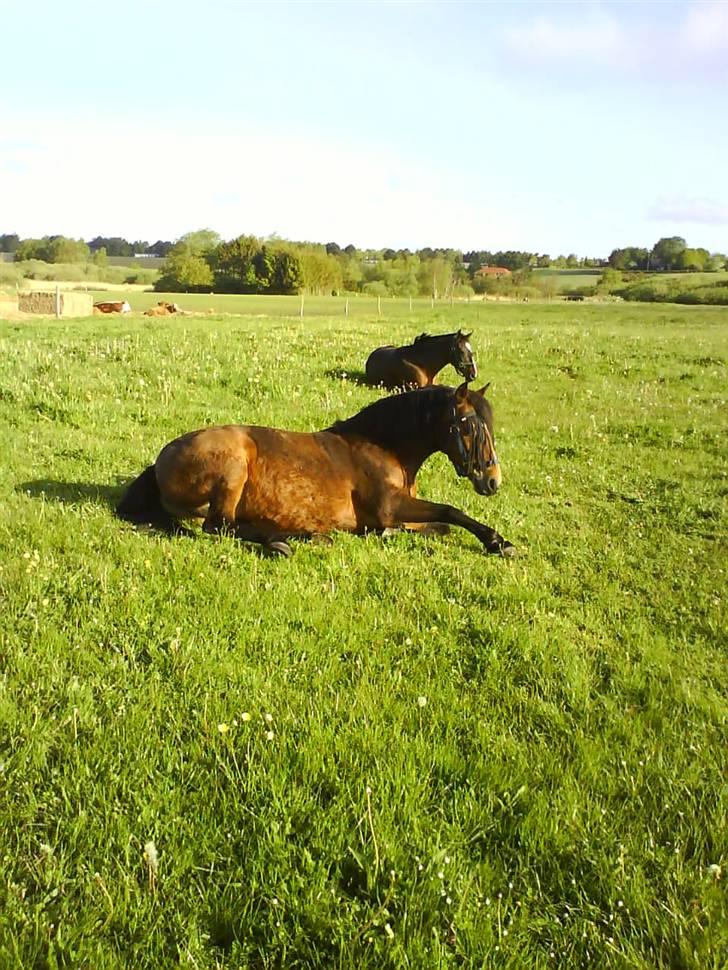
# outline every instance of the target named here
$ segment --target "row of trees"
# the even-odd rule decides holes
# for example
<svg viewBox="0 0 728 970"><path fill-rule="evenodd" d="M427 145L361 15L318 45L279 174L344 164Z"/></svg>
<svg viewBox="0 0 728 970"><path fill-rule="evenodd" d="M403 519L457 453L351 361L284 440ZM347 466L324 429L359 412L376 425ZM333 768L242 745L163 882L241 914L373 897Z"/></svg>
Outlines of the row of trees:
<svg viewBox="0 0 728 970"><path fill-rule="evenodd" d="M59 235L22 239L16 234L0 234L0 252L13 253L16 260L37 259L51 263L86 262L99 252L112 257L129 257L137 255L145 255L166 257L174 244L170 241L157 240L154 244L139 240L131 243L120 237L104 237L98 236L88 242Z"/></svg>
<svg viewBox="0 0 728 970"><path fill-rule="evenodd" d="M247 234L225 242L210 230L201 230L181 236L170 252L157 288L161 291L202 291L288 294L305 291L314 294L361 292L369 295L400 296L432 295L438 298L471 295L479 289L483 292L493 281L476 276L480 261L468 266L461 251L446 249L359 251L352 246L342 248L333 242L326 245L286 241L275 237L263 240Z"/></svg>
<svg viewBox="0 0 728 970"><path fill-rule="evenodd" d="M650 250L639 247L629 247L613 250L609 257L609 267L619 270L716 272L725 268L728 258L722 253L711 253L703 248L690 248L683 237L662 237Z"/></svg>
<svg viewBox="0 0 728 970"><path fill-rule="evenodd" d="M578 257L574 254L556 257L525 251L462 251L444 248L361 250L350 244L342 248L336 243L319 244L245 235L224 242L213 230L205 229L185 234L174 243L158 240L152 247L143 241L129 242L120 237L96 237L88 242L57 235L34 239L21 239L15 234L0 235L0 251L13 252L16 260L38 260L48 263L81 263L105 267L108 256L128 256L144 252L167 256L158 288L167 291L210 291L252 293L286 293L307 292L321 294L344 291L397 296L432 295L436 297L465 296L479 292L503 292L526 286L548 287L548 277L533 275L534 270L553 268L565 269L598 268L613 271L718 271L726 265L726 256L688 247L681 237L662 237L652 248L630 247L613 250L608 260ZM494 279L477 271L486 266L504 267L512 273L505 279Z"/></svg>

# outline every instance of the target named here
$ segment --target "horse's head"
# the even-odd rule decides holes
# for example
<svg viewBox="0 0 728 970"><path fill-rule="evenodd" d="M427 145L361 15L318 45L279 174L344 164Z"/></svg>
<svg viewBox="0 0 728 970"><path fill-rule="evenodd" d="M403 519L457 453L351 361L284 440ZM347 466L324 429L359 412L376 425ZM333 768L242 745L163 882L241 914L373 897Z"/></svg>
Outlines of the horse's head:
<svg viewBox="0 0 728 970"><path fill-rule="evenodd" d="M452 336L451 353L450 362L458 373L467 381L471 381L475 379L477 375L477 367L473 355L472 347L469 341L472 332L467 333L460 330Z"/></svg>
<svg viewBox="0 0 728 970"><path fill-rule="evenodd" d="M468 477L477 492L482 495L494 495L501 483L501 473L494 442L492 408L485 396L489 383L476 391L470 391L466 381L453 391L448 419L447 441L443 449L451 461L458 475L462 477Z"/></svg>

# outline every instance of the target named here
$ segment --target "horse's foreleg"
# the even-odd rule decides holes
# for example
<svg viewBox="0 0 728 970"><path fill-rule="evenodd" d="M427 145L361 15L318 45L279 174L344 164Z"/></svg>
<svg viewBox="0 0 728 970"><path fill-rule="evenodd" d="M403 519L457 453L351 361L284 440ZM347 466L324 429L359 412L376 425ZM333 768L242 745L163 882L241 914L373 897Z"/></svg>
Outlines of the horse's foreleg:
<svg viewBox="0 0 728 970"><path fill-rule="evenodd" d="M390 504L387 526L408 523L444 523L448 525L459 526L474 534L483 544L487 552L509 557L515 554L514 546L493 529L473 519L457 508L447 504L435 503L402 494L395 497Z"/></svg>

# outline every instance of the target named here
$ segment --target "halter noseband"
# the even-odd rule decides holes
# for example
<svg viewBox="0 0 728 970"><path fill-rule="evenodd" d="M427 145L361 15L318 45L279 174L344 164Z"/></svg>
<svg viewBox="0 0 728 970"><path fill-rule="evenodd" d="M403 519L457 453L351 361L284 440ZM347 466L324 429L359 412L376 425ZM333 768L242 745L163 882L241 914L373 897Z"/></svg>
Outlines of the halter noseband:
<svg viewBox="0 0 728 970"><path fill-rule="evenodd" d="M486 423L476 413L459 417L457 411L456 404L453 405L449 434L455 436L455 442L458 454L458 460L452 462L459 477L470 477L474 467L480 465L478 457L482 450L483 443L487 440L492 457L482 465L482 472L499 464L495 450L494 441ZM465 430L470 433L471 443L468 449L463 438L462 425L465 425Z"/></svg>

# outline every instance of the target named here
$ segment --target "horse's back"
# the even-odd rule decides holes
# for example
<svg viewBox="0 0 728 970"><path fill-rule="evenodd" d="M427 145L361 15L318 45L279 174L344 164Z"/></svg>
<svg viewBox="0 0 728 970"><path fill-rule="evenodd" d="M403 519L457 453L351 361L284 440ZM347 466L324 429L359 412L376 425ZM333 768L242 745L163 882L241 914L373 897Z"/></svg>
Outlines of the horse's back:
<svg viewBox="0 0 728 970"><path fill-rule="evenodd" d="M388 345L376 349L370 354L366 362L365 371L368 383L389 388L408 386L424 386L428 383L427 376L419 368L405 358L409 347L397 347Z"/></svg>
<svg viewBox="0 0 728 970"><path fill-rule="evenodd" d="M339 436L329 431L311 433L287 431L267 427L230 425L211 427L188 433L166 445L157 458L155 469L164 507L179 518L208 517L219 507L223 509L225 521L244 522L254 527L291 534L325 532L335 529L358 531L360 523L353 496L357 491L357 468L351 445Z"/></svg>
<svg viewBox="0 0 728 970"><path fill-rule="evenodd" d="M391 345L387 345L377 348L371 352L365 364L365 374L369 383L374 384L385 383L386 376L391 369L392 363L395 358L396 348Z"/></svg>

